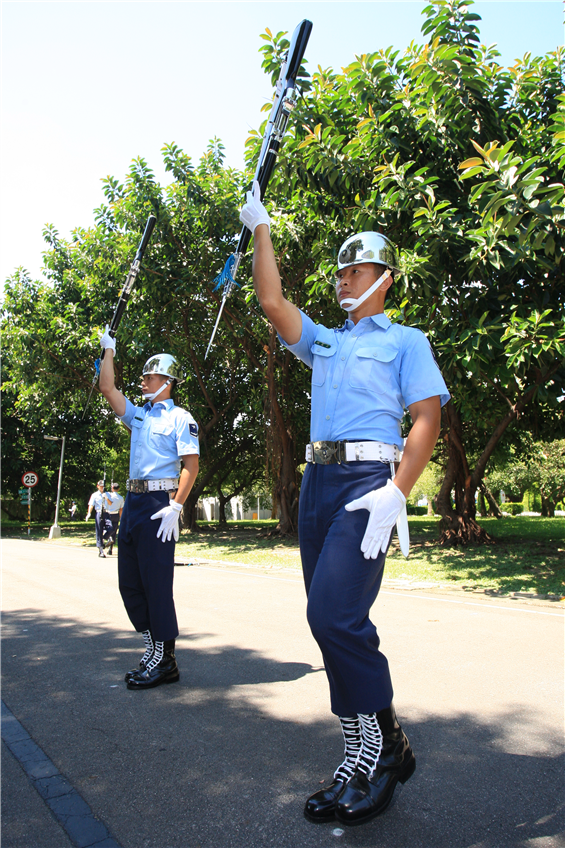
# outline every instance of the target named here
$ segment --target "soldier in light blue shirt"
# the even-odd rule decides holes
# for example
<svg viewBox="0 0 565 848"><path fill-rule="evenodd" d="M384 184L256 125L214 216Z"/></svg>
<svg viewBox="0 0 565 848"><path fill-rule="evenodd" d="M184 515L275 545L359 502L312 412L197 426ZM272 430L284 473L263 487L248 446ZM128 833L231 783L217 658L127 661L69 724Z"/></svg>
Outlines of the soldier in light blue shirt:
<svg viewBox="0 0 565 848"><path fill-rule="evenodd" d="M115 387L113 360L116 342L106 331L101 340L105 352L100 375L100 388L116 414L131 432L130 475L120 529L118 552L119 587L130 621L144 639L145 651L138 667L124 675L128 689L140 690L178 681L179 672L174 650L178 627L173 596L174 550L179 537L179 519L183 504L190 493L198 472L199 448L197 423L187 411L175 406L171 394L176 384L182 381L182 374L176 359L169 354L158 354L148 360L143 369L141 388L147 403L137 408Z"/></svg>
<svg viewBox="0 0 565 848"><path fill-rule="evenodd" d="M311 441L306 450L307 464L300 493L299 540L308 601L307 614L311 630L321 649L329 682L332 711L339 717L345 741L345 759L335 771L333 781L308 799L303 813L314 823L336 819L345 824L361 824L386 810L398 782L406 782L415 771L415 757L408 740L398 722L392 701L393 691L387 660L379 648L379 636L368 615L380 588L385 558L394 525L398 522L400 545L407 547L406 499L430 458L440 431L441 407L450 397L425 335L417 329L392 324L384 313L385 297L398 266L395 248L385 236L371 231L351 236L339 250L335 295L348 316L342 328L331 329L314 322L284 297L270 236L269 216L261 202L257 183L241 213L241 220L254 234L253 280L260 304L285 345L312 370ZM413 423L405 444L400 423L407 408Z"/></svg>

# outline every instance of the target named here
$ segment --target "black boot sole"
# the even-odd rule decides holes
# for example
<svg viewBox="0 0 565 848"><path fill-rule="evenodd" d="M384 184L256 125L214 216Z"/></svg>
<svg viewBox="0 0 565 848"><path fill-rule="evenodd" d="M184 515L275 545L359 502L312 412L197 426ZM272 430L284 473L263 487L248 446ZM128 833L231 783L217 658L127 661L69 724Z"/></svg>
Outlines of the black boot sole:
<svg viewBox="0 0 565 848"><path fill-rule="evenodd" d="M164 677L152 682L138 684L132 683L132 679L128 680L127 685L127 689L132 690L144 690L154 688L160 685L177 682L180 678L180 674L178 672L170 676Z"/></svg>
<svg viewBox="0 0 565 848"><path fill-rule="evenodd" d="M392 801L397 782L405 784L415 772L416 766L416 760L413 754L411 758L404 769L396 778L392 785L389 795L384 804L362 817L352 820L340 817L339 812L336 811L336 820L348 826L355 826L364 824L385 812Z"/></svg>
<svg viewBox="0 0 565 848"><path fill-rule="evenodd" d="M304 810L304 815L307 820L312 823L319 824L327 823L336 820L335 810L323 816L315 817L311 815Z"/></svg>

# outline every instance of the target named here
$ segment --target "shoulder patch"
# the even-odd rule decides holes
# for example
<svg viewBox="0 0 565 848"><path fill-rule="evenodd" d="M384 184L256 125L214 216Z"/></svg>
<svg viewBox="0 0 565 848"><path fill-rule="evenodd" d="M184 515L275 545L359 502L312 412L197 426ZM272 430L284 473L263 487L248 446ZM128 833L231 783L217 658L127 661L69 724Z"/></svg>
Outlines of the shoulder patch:
<svg viewBox="0 0 565 848"><path fill-rule="evenodd" d="M195 423L190 423L189 426L189 431L192 436L197 436L198 434L198 425Z"/></svg>

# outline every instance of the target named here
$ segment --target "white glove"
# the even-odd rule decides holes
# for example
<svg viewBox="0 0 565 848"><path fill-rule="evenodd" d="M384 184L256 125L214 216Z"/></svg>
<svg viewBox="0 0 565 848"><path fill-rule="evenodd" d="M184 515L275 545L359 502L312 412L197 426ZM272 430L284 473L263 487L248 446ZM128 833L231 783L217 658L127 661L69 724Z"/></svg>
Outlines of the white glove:
<svg viewBox="0 0 565 848"><path fill-rule="evenodd" d="M105 331L100 340L100 344L105 350L109 348L115 353L116 349L116 343L115 339L110 336L109 331L109 326L107 323Z"/></svg>
<svg viewBox="0 0 565 848"><path fill-rule="evenodd" d="M157 538L162 537L162 542L170 541L173 534L176 542L179 540L179 517L182 510L182 504L175 501L171 501L168 506L163 508L151 516L151 520L162 518L161 523L157 533Z"/></svg>
<svg viewBox="0 0 565 848"><path fill-rule="evenodd" d="M346 511L353 511L359 509L366 509L370 512L365 533L361 545L361 549L364 554L365 559L376 559L381 551L386 552L392 529L401 511L406 503L406 498L399 488L389 479L386 486L369 492L360 498L356 499L345 505Z"/></svg>
<svg viewBox="0 0 565 848"><path fill-rule="evenodd" d="M253 184L253 190L247 192L246 199L246 203L243 207L240 214L240 221L253 233L256 227L260 224L266 224L270 227L270 218L260 199L260 190L258 181L256 179Z"/></svg>

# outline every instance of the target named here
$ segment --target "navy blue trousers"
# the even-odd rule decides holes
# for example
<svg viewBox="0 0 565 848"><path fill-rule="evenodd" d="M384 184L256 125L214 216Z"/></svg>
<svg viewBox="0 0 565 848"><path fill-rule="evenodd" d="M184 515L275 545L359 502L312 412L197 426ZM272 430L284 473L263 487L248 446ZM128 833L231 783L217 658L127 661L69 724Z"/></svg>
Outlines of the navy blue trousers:
<svg viewBox="0 0 565 848"><path fill-rule="evenodd" d="M117 514L108 514L108 518L109 524L106 537L112 544L116 544L116 536L118 529L120 518L119 513Z"/></svg>
<svg viewBox="0 0 565 848"><path fill-rule="evenodd" d="M107 540L112 529L112 527L109 515L105 512L96 512L95 520L96 528L96 543L99 550L103 550L103 541Z"/></svg>
<svg viewBox="0 0 565 848"><path fill-rule="evenodd" d="M138 633L149 629L155 641L167 641L176 638L179 634L173 595L174 562L175 540L164 542L156 535L162 519L151 520L150 516L168 504L170 499L168 492L160 492L137 494L129 492L126 498L121 520L118 553L119 588L129 619Z"/></svg>
<svg viewBox="0 0 565 848"><path fill-rule="evenodd" d="M321 650L329 683L332 713L344 717L379 711L390 706L394 694L386 657L379 649L379 639L376 628L369 618L369 613L380 589L386 554L380 553L378 558L366 560L360 548L369 515L367 509L348 512L344 509L345 504L369 491L384 486L391 475L389 465L381 462L362 461L330 465L307 464L300 492L299 523L299 538L304 578L308 600L307 617L313 635Z"/></svg>
<svg viewBox="0 0 565 848"><path fill-rule="evenodd" d="M114 537L112 541L116 542L116 535L113 529L111 516L106 512L96 512L96 546L100 551L104 550L104 542L107 542L112 536L112 532L114 532ZM118 529L118 525L116 523L116 530Z"/></svg>

